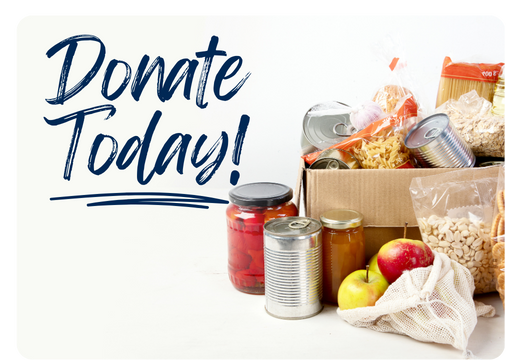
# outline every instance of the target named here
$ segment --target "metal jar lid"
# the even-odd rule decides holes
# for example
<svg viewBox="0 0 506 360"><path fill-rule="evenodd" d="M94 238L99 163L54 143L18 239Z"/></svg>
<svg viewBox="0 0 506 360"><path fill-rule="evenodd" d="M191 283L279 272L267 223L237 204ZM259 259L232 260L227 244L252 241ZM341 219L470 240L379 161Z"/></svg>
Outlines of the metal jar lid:
<svg viewBox="0 0 506 360"><path fill-rule="evenodd" d="M322 150L327 148L332 145L340 142L349 137L352 133L356 131L353 127L350 120L351 107L345 104L335 101L330 101L313 106L305 115L303 121L303 135L306 140L317 149Z"/></svg>
<svg viewBox="0 0 506 360"><path fill-rule="evenodd" d="M251 183L238 186L229 191L229 198L232 203L237 205L252 206L260 206L262 207L278 205L287 202L291 200L293 196L293 192L291 188L285 185L276 183L266 182L260 182L256 183Z"/></svg>
<svg viewBox="0 0 506 360"><path fill-rule="evenodd" d="M361 226L363 222L363 215L359 212L354 210L346 209L336 209L325 212L321 215L320 220L323 226L328 228L337 229L346 229L355 228Z"/></svg>

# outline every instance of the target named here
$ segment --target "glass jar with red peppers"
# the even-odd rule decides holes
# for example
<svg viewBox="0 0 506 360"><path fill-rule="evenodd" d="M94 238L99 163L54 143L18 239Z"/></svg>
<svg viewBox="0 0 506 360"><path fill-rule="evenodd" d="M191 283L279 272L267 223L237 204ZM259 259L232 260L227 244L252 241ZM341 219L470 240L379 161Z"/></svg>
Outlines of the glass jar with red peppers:
<svg viewBox="0 0 506 360"><path fill-rule="evenodd" d="M234 287L240 291L251 294L265 294L264 269L263 234L264 223L275 218L294 216L298 216L298 208L290 201L294 194L291 188L281 184L265 182L259 182L242 185L234 188L229 193L230 204L226 209L228 238L228 269L229 277Z"/></svg>

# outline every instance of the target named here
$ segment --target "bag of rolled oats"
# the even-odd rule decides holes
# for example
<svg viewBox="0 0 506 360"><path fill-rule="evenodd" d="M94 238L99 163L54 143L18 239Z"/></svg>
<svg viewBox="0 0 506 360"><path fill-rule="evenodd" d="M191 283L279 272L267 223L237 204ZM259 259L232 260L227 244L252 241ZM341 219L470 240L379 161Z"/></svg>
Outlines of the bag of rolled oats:
<svg viewBox="0 0 506 360"><path fill-rule="evenodd" d="M470 147L475 156L484 157L488 156L493 157L504 157L504 143L505 121L504 117L492 114L492 103L479 96L475 89L463 95L457 100L451 99L446 102L436 109L437 113L446 113L462 137Z"/></svg>
<svg viewBox="0 0 506 360"><path fill-rule="evenodd" d="M423 241L435 251L446 254L451 259L466 267L474 278L475 285L474 294L480 294L496 291L493 260L490 239L490 235L494 212L495 197L497 190L498 173L501 166L492 166L484 168L472 168L454 171L432 176L413 178L410 187L411 198Z"/></svg>

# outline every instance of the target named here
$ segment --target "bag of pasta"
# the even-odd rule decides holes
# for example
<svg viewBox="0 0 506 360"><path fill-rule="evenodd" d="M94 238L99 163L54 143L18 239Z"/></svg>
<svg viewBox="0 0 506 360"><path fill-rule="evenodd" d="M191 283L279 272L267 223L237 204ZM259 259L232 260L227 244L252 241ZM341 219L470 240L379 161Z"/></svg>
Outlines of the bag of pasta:
<svg viewBox="0 0 506 360"><path fill-rule="evenodd" d="M458 100L450 99L436 109L436 113L446 113L466 143L469 145L475 156L489 157L504 157L504 144L505 120L503 116L499 116L492 114L492 103L484 98L479 96L476 90L474 90L462 95Z"/></svg>
<svg viewBox="0 0 506 360"><path fill-rule="evenodd" d="M411 95L407 95L400 100L392 113L372 123L362 130L352 135L347 139L339 143L335 144L324 150L333 149L338 149L347 151L356 157L361 167L367 169L386 169L409 168L415 167L415 162L409 150L404 146L404 138L411 127L415 125L418 119L415 100ZM316 160L322 151L309 154L302 156L306 163L310 165Z"/></svg>
<svg viewBox="0 0 506 360"><path fill-rule="evenodd" d="M498 80L499 73L504 63L491 64L483 63L453 62L451 58L447 56L444 60L441 75L436 103L436 108L440 106L450 99L458 100L460 96L475 89L479 96L485 98L488 102L493 102L494 90L495 85Z"/></svg>

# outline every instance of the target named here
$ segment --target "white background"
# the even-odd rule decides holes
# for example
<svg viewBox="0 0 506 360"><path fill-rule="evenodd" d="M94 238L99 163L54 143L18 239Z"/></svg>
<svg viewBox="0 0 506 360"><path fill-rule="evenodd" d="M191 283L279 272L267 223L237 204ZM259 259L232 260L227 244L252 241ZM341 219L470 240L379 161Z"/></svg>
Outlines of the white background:
<svg viewBox="0 0 506 360"><path fill-rule="evenodd" d="M238 298L227 279L225 226L223 205L212 205L209 210L134 207L86 208L83 201L49 203L49 196L108 191L164 191L185 192L227 198L230 171L240 170L240 184L255 181L277 181L294 187L298 162L301 121L306 110L318 102L337 100L353 105L370 98L389 75L385 65L371 50L373 44L387 34L399 31L420 94L434 106L443 56L487 62L504 61L504 27L498 2L462 3L458 6L438 4L436 13L427 2L415 9L405 9L396 2L345 7L316 2L310 7L294 7L284 1L277 5L258 3L251 9L236 9L232 3L211 6L198 3L186 8L174 7L168 1L156 12L161 2L147 2L139 10L139 3L121 2L121 6L89 1L84 9L59 7L57 2L22 2L2 21L4 52L2 63L7 79L2 88L2 104L5 111L2 148L3 234L0 266L2 323L0 358L20 358L18 347L26 357L168 357L182 355L168 346L164 335L174 334L174 324L182 328L179 340L192 345L188 323L192 322L206 333L226 326L230 318L224 315L222 324L206 324L206 316L213 309ZM119 111L107 124L100 119L86 127L81 141L87 148L98 131L117 135L123 142L132 135L142 136L152 111L161 109L169 121L160 127L159 134L190 133L195 140L204 132L212 144L220 131L227 131L232 144L241 113L251 117L239 168L231 163L230 148L222 165L208 185L198 187L190 162L185 160L185 174L181 176L170 165L165 175L157 176L145 188L136 183L134 169L121 172L114 168L98 178L86 170L86 151L75 162L72 182L61 179L71 129L53 128L43 122L41 116L56 117L81 108L105 103L98 93L100 78L110 58L127 60L135 72L137 59L144 54L164 57L169 68L174 61L206 49L211 34L220 37L219 48L244 59L240 75L249 70L253 74L236 97L223 104L215 99L208 84L208 110L199 110L194 104L195 85L192 91L192 101L183 100L179 92L165 105L156 101L153 86L147 87L139 104L132 102L127 91L114 103ZM92 85L63 110L55 110L42 100L54 94L60 63L46 59L44 52L62 38L81 33L96 33L107 46L106 62ZM25 18L19 28L21 56L16 60L16 32L20 21L28 15L236 15L228 18L168 18L163 21L136 18L107 20ZM222 349L210 347L215 353L189 353L196 357L220 356ZM239 19L238 15L278 15L273 18ZM22 147L16 160L16 133ZM124 38L136 31L140 35L124 42ZM16 65L25 72L16 78ZM20 191L17 204L15 188ZM16 327L20 342L16 345Z"/></svg>

